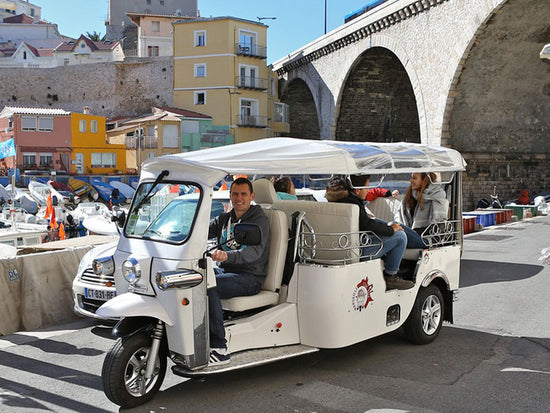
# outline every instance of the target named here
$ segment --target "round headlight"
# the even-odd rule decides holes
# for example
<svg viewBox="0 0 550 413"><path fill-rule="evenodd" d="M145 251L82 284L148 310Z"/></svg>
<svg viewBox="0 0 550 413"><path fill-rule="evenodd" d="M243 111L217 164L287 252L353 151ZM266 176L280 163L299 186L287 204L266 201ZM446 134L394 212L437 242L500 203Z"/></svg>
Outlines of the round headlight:
<svg viewBox="0 0 550 413"><path fill-rule="evenodd" d="M112 256L110 257L103 257L94 259L92 266L93 270L95 274L100 276L107 275L112 275L114 272L114 261Z"/></svg>
<svg viewBox="0 0 550 413"><path fill-rule="evenodd" d="M131 257L129 259L123 262L122 267L122 273L124 278L131 284L135 284L140 280L141 276L141 269L138 261L135 258Z"/></svg>

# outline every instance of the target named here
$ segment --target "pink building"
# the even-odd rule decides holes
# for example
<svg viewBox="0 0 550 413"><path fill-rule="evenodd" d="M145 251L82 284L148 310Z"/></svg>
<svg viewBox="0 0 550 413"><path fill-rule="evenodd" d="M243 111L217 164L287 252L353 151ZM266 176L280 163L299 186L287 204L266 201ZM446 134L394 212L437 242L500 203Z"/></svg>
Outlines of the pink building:
<svg viewBox="0 0 550 413"><path fill-rule="evenodd" d="M61 171L71 171L70 164L72 147L71 136L71 113L61 109L6 106L0 113L0 141L5 141L13 137L17 153L16 157L9 157L3 160L2 166L9 168L18 167L22 173L26 170Z"/></svg>

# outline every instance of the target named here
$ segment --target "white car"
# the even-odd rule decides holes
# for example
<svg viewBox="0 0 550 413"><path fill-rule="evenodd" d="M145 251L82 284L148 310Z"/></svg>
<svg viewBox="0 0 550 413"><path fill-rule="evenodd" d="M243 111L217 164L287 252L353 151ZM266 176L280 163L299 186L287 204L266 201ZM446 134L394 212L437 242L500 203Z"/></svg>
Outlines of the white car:
<svg viewBox="0 0 550 413"><path fill-rule="evenodd" d="M75 278L73 281L73 288L74 311L78 314L84 316L102 319L94 313L104 302L116 296L115 280L113 275L105 275L109 271L103 271L99 276L97 264L95 270L92 266L95 258L100 257L111 257L115 252L118 241L98 246L92 249L85 254L81 261ZM100 264L104 267L115 264L114 263L104 262Z"/></svg>

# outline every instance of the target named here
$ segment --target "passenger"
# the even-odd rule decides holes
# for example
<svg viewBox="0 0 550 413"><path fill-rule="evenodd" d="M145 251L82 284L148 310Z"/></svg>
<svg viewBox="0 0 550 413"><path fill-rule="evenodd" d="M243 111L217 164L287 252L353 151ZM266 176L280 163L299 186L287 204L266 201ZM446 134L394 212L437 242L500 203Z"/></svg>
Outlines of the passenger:
<svg viewBox="0 0 550 413"><path fill-rule="evenodd" d="M297 200L297 198L294 185L292 180L288 177L284 176L274 180L273 184L277 195L277 199L284 200Z"/></svg>
<svg viewBox="0 0 550 413"><path fill-rule="evenodd" d="M270 239L270 233L269 220L259 205L250 205L254 198L252 183L246 178L236 178L230 188L230 197L233 208L228 212L222 213L210 222L209 231L209 238L216 238L219 244L224 244L220 249L214 250L211 254L212 259L220 264L216 270L216 288L208 289L209 306L210 348L211 348L209 365L222 365L230 362L230 355L227 349L221 300L239 296L250 296L258 293L267 275ZM261 244L254 246L242 246L233 241L225 242L233 236L233 228L235 224L245 222L260 225L262 236Z"/></svg>
<svg viewBox="0 0 550 413"><path fill-rule="evenodd" d="M427 246L423 241L421 235L424 230L431 224L442 222L447 219L447 211L446 194L440 184L435 183L437 178L435 173L411 173L410 184L404 197L401 212L404 224L413 229L405 231L408 239L407 248L426 248Z"/></svg>
<svg viewBox="0 0 550 413"><path fill-rule="evenodd" d="M396 223L387 223L381 220L377 220L373 219L368 216L364 206L364 201L368 188L370 176L366 175L351 175L351 182L345 178L333 178L329 183L325 196L329 202L336 202L354 204L359 206L359 227L360 231L371 231L380 237L383 243L382 249L372 258L378 258L382 257L385 267L383 272L386 283L387 289L396 289L405 290L414 287L414 282L400 278L397 274L407 243L407 238L401 226Z"/></svg>
<svg viewBox="0 0 550 413"><path fill-rule="evenodd" d="M377 187L368 190L365 199L368 203L380 197L389 197L394 196L392 197L396 198L399 196L399 192L397 189L392 191L388 189Z"/></svg>

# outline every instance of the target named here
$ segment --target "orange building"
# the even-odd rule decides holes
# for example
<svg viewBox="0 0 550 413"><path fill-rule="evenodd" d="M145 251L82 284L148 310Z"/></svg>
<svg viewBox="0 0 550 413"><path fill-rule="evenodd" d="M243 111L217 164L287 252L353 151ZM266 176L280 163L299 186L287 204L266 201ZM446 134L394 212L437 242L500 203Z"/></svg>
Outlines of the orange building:
<svg viewBox="0 0 550 413"><path fill-rule="evenodd" d="M71 112L72 159L70 172L78 174L101 174L126 173L126 146L123 144L111 144L107 142L106 133L106 122L105 117L93 115L89 114L89 109L85 108L83 113L79 113Z"/></svg>

